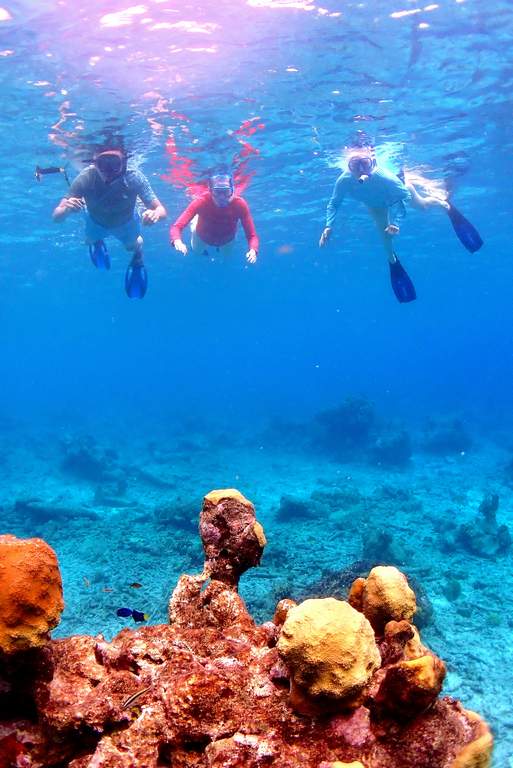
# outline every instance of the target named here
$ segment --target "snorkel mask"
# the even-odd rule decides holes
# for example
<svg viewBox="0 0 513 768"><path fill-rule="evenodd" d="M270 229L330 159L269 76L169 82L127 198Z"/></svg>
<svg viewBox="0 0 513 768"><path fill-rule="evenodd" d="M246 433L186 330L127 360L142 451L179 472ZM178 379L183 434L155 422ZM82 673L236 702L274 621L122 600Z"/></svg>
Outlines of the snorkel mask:
<svg viewBox="0 0 513 768"><path fill-rule="evenodd" d="M213 175L209 181L209 189L215 204L219 207L223 208L228 206L234 195L234 187L233 178L228 174Z"/></svg>
<svg viewBox="0 0 513 768"><path fill-rule="evenodd" d="M94 157L94 164L100 176L105 183L109 184L124 173L126 169L126 156L122 150L113 149L101 152Z"/></svg>
<svg viewBox="0 0 513 768"><path fill-rule="evenodd" d="M363 183L368 180L376 166L376 160L368 155L353 155L348 162L348 168L352 175L357 178L359 183Z"/></svg>

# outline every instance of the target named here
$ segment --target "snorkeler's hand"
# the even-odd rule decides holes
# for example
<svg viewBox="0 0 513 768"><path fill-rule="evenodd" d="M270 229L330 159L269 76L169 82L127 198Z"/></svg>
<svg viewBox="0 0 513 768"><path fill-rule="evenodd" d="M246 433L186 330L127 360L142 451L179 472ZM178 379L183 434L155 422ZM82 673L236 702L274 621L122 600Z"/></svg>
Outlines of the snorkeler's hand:
<svg viewBox="0 0 513 768"><path fill-rule="evenodd" d="M448 201L444 200L439 200L439 205L447 211L449 211L451 207Z"/></svg>
<svg viewBox="0 0 513 768"><path fill-rule="evenodd" d="M184 255L187 255L188 251L186 244L181 240L177 239L173 241L173 246L176 250Z"/></svg>
<svg viewBox="0 0 513 768"><path fill-rule="evenodd" d="M394 224L389 224L385 229L385 233L386 233L392 236L397 235L400 231L398 226Z"/></svg>
<svg viewBox="0 0 513 768"><path fill-rule="evenodd" d="M65 208L66 213L70 212L76 212L80 211L84 209L84 202L82 198L71 197L64 200L59 207Z"/></svg>
<svg viewBox="0 0 513 768"><path fill-rule="evenodd" d="M324 247L328 242L331 235L331 229L330 227L326 227L323 231L320 238L319 243L319 247Z"/></svg>
<svg viewBox="0 0 513 768"><path fill-rule="evenodd" d="M57 222L65 219L70 213L78 212L86 208L82 198L71 197L62 199L58 206L54 210L52 216L53 220Z"/></svg>
<svg viewBox="0 0 513 768"><path fill-rule="evenodd" d="M256 263L257 259L257 251L254 249L250 249L246 254L246 258L248 262L252 264Z"/></svg>
<svg viewBox="0 0 513 768"><path fill-rule="evenodd" d="M141 218L144 225L152 225L156 223L160 220L160 212L156 209L147 209L143 211Z"/></svg>

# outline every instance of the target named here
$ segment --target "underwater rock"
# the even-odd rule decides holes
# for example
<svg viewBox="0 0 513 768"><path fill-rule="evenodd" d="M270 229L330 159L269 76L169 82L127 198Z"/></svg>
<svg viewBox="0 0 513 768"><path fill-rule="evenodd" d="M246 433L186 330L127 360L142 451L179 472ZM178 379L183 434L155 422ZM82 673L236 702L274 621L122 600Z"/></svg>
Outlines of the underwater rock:
<svg viewBox="0 0 513 768"><path fill-rule="evenodd" d="M43 646L48 642L50 630L57 626L64 606L61 577L56 556L52 548L41 539L20 539L12 535L7 534L0 536L0 651L6 655Z"/></svg>
<svg viewBox="0 0 513 768"><path fill-rule="evenodd" d="M389 431L379 436L371 447L370 452L371 460L380 466L400 468L408 465L412 454L412 448L410 436L405 430L398 431Z"/></svg>
<svg viewBox="0 0 513 768"><path fill-rule="evenodd" d="M374 561L375 563L386 564L394 562L399 562L401 558L396 554L393 544L393 537L389 530L372 529L367 533L362 534L362 557L364 561Z"/></svg>
<svg viewBox="0 0 513 768"><path fill-rule="evenodd" d="M106 478L106 473L112 463L112 458L108 457L104 454L97 451L94 446L88 442L76 445L72 444L66 446L66 452L64 458L61 463L61 468L63 472L70 474L79 479L100 483Z"/></svg>
<svg viewBox="0 0 513 768"><path fill-rule="evenodd" d="M142 483L159 489L172 489L176 488L176 482L165 479L141 467L133 465L128 465L123 467L124 470L129 476Z"/></svg>
<svg viewBox="0 0 513 768"><path fill-rule="evenodd" d="M312 518L316 516L316 504L309 504L306 500L285 495L281 497L279 506L276 515L276 519L281 522L290 522Z"/></svg>
<svg viewBox="0 0 513 768"><path fill-rule="evenodd" d="M362 502L364 498L360 491L352 484L348 484L342 486L338 485L336 489L330 490L316 490L312 492L310 498L316 505L325 510L330 514L335 514L344 511L351 510Z"/></svg>
<svg viewBox="0 0 513 768"><path fill-rule="evenodd" d="M474 555L482 557L491 558L506 554L510 551L512 543L511 533L505 524L499 525L495 517L499 506L499 498L497 494L490 494L485 496L479 507L478 514L472 522L461 524L456 530L452 540L449 538L443 543L444 547L462 548Z"/></svg>
<svg viewBox="0 0 513 768"><path fill-rule="evenodd" d="M313 598L326 597L330 596L346 600L350 587L357 578L368 574L373 567L378 564L375 560L357 560L344 568L339 570L325 570L320 580L312 584L307 590L294 594L294 599L299 602L308 598Z"/></svg>
<svg viewBox="0 0 513 768"><path fill-rule="evenodd" d="M190 533L198 534L198 523L197 514L198 504L192 503L184 503L178 499L175 501L156 506L153 512L155 523L161 528L167 529L170 525L174 529Z"/></svg>
<svg viewBox="0 0 513 768"><path fill-rule="evenodd" d="M336 459L343 460L354 457L354 452L363 452L371 446L377 427L377 419L373 404L363 397L348 397L340 406L319 413L316 418L316 424L318 432L315 442L320 449L325 451Z"/></svg>
<svg viewBox="0 0 513 768"><path fill-rule="evenodd" d="M97 520L98 516L95 511L82 505L75 507L71 507L65 504L59 498L48 502L38 498L32 498L28 499L20 499L16 500L14 507L17 512L22 512L34 525L52 520L69 520L75 518Z"/></svg>
<svg viewBox="0 0 513 768"><path fill-rule="evenodd" d="M461 768L489 768L493 741L486 722L451 698L438 698L444 671L443 663L422 645L418 632L407 618L382 624L384 616L401 614L412 617L412 602L398 571L390 578L380 577L372 590L372 609L379 632L354 607L330 598L296 605L288 599L278 605L273 620L257 627L236 589L241 572L259 563L265 541L251 505L238 491L217 491L205 497L200 526L206 558L203 574L182 576L170 602L171 624L124 629L110 642L98 637L75 636L48 642L43 648L0 656L0 764L37 767L65 765L69 768L268 768ZM386 605L380 609L376 603L382 595Z"/></svg>
<svg viewBox="0 0 513 768"><path fill-rule="evenodd" d="M430 421L424 431L424 435L421 441L421 447L424 451L432 454L443 455L458 453L469 450L472 445L472 439L466 429L463 422L459 419L441 419Z"/></svg>

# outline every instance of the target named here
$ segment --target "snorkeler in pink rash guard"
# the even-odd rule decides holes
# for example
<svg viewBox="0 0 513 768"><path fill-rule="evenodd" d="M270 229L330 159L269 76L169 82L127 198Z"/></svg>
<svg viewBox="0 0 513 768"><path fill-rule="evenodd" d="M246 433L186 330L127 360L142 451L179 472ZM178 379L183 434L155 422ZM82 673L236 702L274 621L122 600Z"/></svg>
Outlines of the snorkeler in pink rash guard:
<svg viewBox="0 0 513 768"><path fill-rule="evenodd" d="M170 238L172 246L183 255L188 253L187 245L182 241L182 231L190 222L191 226L191 247L193 252L205 255L213 253L227 254L231 252L239 220L241 222L248 242L246 258L249 263L255 263L258 255L259 242L248 204L243 198L235 194L233 178L227 174L213 175L209 181L209 190L191 202L170 228Z"/></svg>

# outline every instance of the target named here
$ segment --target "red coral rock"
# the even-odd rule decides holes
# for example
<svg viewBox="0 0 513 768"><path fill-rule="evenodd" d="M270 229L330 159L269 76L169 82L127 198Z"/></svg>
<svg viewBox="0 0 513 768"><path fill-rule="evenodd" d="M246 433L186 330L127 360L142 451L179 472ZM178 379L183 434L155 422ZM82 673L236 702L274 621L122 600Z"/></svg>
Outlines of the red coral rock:
<svg viewBox="0 0 513 768"><path fill-rule="evenodd" d="M244 496L234 489L211 491L205 498L200 518L199 529L206 557L206 570L212 578L236 587L241 575L249 568L259 565L266 541L262 527L256 520L254 507Z"/></svg>

